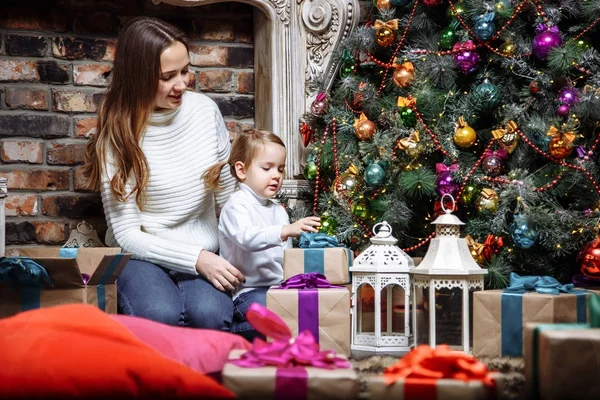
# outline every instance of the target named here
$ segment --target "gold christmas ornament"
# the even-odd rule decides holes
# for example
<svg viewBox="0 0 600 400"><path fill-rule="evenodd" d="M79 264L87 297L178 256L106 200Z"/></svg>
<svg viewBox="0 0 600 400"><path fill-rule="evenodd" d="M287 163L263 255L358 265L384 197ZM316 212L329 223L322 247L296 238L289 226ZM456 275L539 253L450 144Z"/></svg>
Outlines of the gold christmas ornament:
<svg viewBox="0 0 600 400"><path fill-rule="evenodd" d="M393 81L396 86L406 89L412 85L414 81L414 65L410 62L404 62L406 63L398 64L394 63L395 69L393 75Z"/></svg>
<svg viewBox="0 0 600 400"><path fill-rule="evenodd" d="M418 144L420 140L418 131L413 131L409 137L400 139L397 145L397 148L406 152L407 155L411 157L416 157L419 155L419 151Z"/></svg>
<svg viewBox="0 0 600 400"><path fill-rule="evenodd" d="M360 181L358 175L358 168L354 165L350 165L348 169L337 177L334 181L331 187L331 193L338 201L343 199L347 199L353 196L353 195L358 189L360 185Z"/></svg>
<svg viewBox="0 0 600 400"><path fill-rule="evenodd" d="M573 149L573 142L575 139L575 133L571 131L565 132L560 132L556 127L552 126L548 129L547 135L552 137L548 145L548 151L552 157L558 159L562 159L568 157L572 153Z"/></svg>
<svg viewBox="0 0 600 400"><path fill-rule="evenodd" d="M492 131L492 134L495 139L498 140L508 153L512 153L517 146L519 137L517 133L518 126L515 122L511 120L507 124L505 128L501 128Z"/></svg>
<svg viewBox="0 0 600 400"><path fill-rule="evenodd" d="M376 5L376 7L380 10L386 10L392 8L391 1L392 0L377 0Z"/></svg>
<svg viewBox="0 0 600 400"><path fill-rule="evenodd" d="M373 136L376 130L375 124L366 117L364 113L361 113L360 118L356 119L353 125L355 130L356 136L361 140L370 140Z"/></svg>
<svg viewBox="0 0 600 400"><path fill-rule="evenodd" d="M500 50L501 53L507 56L511 56L515 54L516 48L517 48L515 44L510 42L506 42L501 45Z"/></svg>
<svg viewBox="0 0 600 400"><path fill-rule="evenodd" d="M474 260L479 264L484 264L485 262L485 258L483 254L484 249L484 245L476 242L469 234L465 238L471 254Z"/></svg>
<svg viewBox="0 0 600 400"><path fill-rule="evenodd" d="M386 22L379 20L375 20L374 27L376 31L376 39L378 44L383 47L387 47L392 45L395 41L396 31L398 28L398 19L394 19Z"/></svg>
<svg viewBox="0 0 600 400"><path fill-rule="evenodd" d="M483 188L476 202L476 208L479 212L486 211L491 213L495 213L498 209L499 197L497 193L491 188Z"/></svg>
<svg viewBox="0 0 600 400"><path fill-rule="evenodd" d="M476 133L467 123L461 115L458 120L458 125L455 131L453 139L456 145L462 148L467 148L473 145L477 138Z"/></svg>

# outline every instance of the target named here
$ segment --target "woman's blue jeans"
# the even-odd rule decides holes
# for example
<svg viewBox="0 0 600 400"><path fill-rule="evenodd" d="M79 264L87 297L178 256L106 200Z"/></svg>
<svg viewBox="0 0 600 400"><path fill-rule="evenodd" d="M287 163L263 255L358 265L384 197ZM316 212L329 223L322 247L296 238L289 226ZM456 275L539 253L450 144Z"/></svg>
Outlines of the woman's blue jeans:
<svg viewBox="0 0 600 400"><path fill-rule="evenodd" d="M117 280L117 293L119 312L128 315L136 316L175 326L186 326L227 331L231 329L233 314L233 303L230 294L219 291L202 276L182 273L163 268L149 262L137 260L130 260Z"/></svg>

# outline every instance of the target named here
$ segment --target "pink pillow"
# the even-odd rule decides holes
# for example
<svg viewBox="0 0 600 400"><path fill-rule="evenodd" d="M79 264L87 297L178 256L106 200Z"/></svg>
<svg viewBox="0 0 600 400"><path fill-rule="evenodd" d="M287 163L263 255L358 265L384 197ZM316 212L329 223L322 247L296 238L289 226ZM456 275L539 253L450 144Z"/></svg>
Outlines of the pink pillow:
<svg viewBox="0 0 600 400"><path fill-rule="evenodd" d="M248 350L252 347L249 342L239 335L213 330L171 326L142 318L123 315L111 315L114 319L126 326L138 339L152 347L164 356L181 363L200 373L207 374L219 372L223 369L230 351L236 349Z"/></svg>

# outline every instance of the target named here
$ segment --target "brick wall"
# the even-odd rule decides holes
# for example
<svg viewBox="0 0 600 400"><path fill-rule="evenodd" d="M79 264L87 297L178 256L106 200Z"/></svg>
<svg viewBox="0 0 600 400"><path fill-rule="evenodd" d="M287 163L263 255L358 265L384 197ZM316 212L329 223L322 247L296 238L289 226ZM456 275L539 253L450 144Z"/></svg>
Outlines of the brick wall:
<svg viewBox="0 0 600 400"><path fill-rule="evenodd" d="M55 245L64 243L79 221L83 219L94 224L103 240L105 226L100 195L82 190L80 170L86 142L95 131L96 111L110 73L115 41L119 31L132 17L140 15L157 16L178 26L186 32L191 41L192 87L209 95L218 103L230 131L234 133L253 124L254 96L252 6L240 3L226 3L190 8L154 4L149 0L3 0L0 11L0 176L8 178L9 195L6 204L6 241L8 248L25 245Z"/></svg>

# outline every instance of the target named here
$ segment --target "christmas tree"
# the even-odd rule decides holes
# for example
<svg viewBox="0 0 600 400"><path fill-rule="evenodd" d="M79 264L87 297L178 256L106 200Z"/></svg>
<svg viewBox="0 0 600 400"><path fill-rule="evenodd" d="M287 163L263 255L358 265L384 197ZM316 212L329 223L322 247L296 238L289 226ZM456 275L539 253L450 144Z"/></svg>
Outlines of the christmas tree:
<svg viewBox="0 0 600 400"><path fill-rule="evenodd" d="M477 262L489 269L487 287L504 287L510 270L523 275L550 275L565 281L581 269L590 277L600 278L597 237L600 213L600 175L597 149L600 138L600 23L600 0L525 1L493 0L378 0L362 23L339 48L340 73L330 91L321 91L301 123L301 134L310 151L303 174L314 186L313 212L322 218L322 231L336 236L357 252L367 247L373 224L384 220L392 225L400 246L412 256L423 256L435 229L430 223L445 209L454 207L450 195L455 199L454 212L465 224L462 233L469 236L470 249Z"/></svg>

